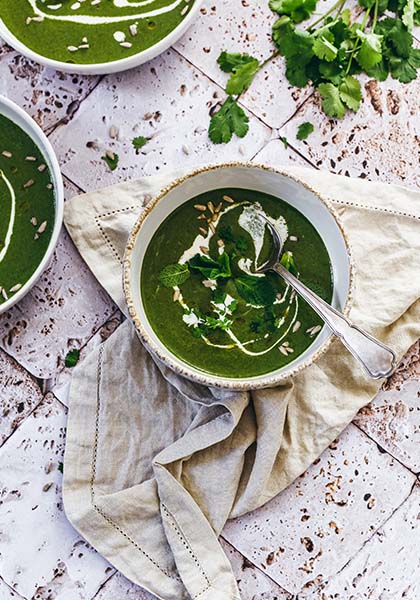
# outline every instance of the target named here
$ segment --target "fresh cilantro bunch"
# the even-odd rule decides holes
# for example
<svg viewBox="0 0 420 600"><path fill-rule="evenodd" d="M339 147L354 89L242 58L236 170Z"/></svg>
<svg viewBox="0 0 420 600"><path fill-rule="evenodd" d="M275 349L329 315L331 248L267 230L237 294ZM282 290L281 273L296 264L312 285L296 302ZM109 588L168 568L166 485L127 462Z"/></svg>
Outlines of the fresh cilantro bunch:
<svg viewBox="0 0 420 600"><path fill-rule="evenodd" d="M287 79L293 86L302 87L311 84L321 97L323 112L330 117L342 118L348 110L357 111L362 100L362 88L356 75L363 73L383 82L389 75L403 83L407 83L417 78L417 70L420 66L420 50L414 47L411 30L415 24L420 24L420 0L358 0L363 11L356 20L352 20L349 10L345 8L346 0L339 0L328 10L305 28L302 23L310 17L316 8L316 0L269 0L270 8L279 16L272 28L272 41L276 49L264 63L247 54L222 52L217 61L222 70L231 74L226 86L228 98L211 120L209 131L210 138L214 143L229 142L233 134L243 137L248 132L248 118L238 103L238 98L251 84L258 71L279 54L285 58ZM298 139L304 139L312 131L307 123L305 131L299 132Z"/></svg>

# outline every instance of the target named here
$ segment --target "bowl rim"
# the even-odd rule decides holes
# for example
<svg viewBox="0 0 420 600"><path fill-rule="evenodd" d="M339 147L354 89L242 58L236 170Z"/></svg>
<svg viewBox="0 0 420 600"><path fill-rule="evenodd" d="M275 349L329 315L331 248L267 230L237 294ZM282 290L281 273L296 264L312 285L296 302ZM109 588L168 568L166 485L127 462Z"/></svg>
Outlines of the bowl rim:
<svg viewBox="0 0 420 600"><path fill-rule="evenodd" d="M164 52L174 44L186 31L199 11L204 0L195 0L192 8L181 22L166 36L155 44L144 50L125 58L107 62L86 64L82 63L68 63L46 57L33 50L27 46L9 30L0 16L0 36L14 49L29 59L46 66L66 73L86 75L104 75L122 72L139 66L153 59Z"/></svg>
<svg viewBox="0 0 420 600"><path fill-rule="evenodd" d="M0 305L0 314L4 313L23 298L35 284L48 265L57 244L63 220L64 204L64 193L62 177L58 161L52 146L47 137L39 126L28 113L12 101L0 94L0 115L3 115L2 107L5 106L9 109L12 115L16 115L17 121L13 121L13 116L4 115L30 136L48 163L54 184L55 200L54 226L48 246L42 259L35 271L31 276L14 295L5 302ZM19 120L23 121L29 130L24 129L19 122Z"/></svg>
<svg viewBox="0 0 420 600"><path fill-rule="evenodd" d="M178 374L198 383L218 388L240 391L273 387L287 381L318 360L329 348L334 338L332 331L329 331L327 338L317 351L312 354L304 361L294 366L291 361L291 368L277 374L273 371L257 376L259 379L247 378L231 378L223 376L215 376L209 373L201 372L179 358L178 359L182 366L175 362L170 355L163 352L146 331L136 309L131 291L131 261L137 238L146 219L158 203L171 191L188 180L204 172L227 168L237 167L254 168L278 174L284 177L288 178L301 185L316 196L319 201L326 207L335 221L341 233L346 249L349 267L349 286L345 303L342 313L347 317L354 301L354 263L351 248L346 232L334 207L315 189L296 175L288 172L283 168L277 168L260 163L245 161L234 161L232 162L214 164L197 168L175 179L168 185L162 188L158 193L142 210L131 231L127 242L123 259L123 291L129 315L142 342L152 354Z"/></svg>

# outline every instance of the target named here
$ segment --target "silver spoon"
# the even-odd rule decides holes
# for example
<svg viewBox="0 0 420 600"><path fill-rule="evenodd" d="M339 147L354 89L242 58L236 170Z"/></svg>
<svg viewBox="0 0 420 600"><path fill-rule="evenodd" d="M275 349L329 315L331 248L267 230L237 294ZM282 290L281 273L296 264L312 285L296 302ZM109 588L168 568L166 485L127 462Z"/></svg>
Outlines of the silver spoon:
<svg viewBox="0 0 420 600"><path fill-rule="evenodd" d="M278 274L312 307L358 361L370 377L374 379L387 378L393 373L397 365L395 353L388 347L354 324L346 317L327 303L306 286L280 263L282 253L283 243L277 230L265 217L259 213L260 217L266 222L274 242L274 247L271 257L256 271L262 273L269 271L274 271Z"/></svg>

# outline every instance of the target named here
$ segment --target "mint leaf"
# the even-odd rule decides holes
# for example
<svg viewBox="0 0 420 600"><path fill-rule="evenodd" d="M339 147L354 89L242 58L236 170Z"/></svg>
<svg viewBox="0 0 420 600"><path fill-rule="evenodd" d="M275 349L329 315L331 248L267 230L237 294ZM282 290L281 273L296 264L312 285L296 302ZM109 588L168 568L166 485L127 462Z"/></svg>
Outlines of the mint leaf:
<svg viewBox="0 0 420 600"><path fill-rule="evenodd" d="M246 303L255 306L264 306L272 304L274 301L276 296L276 292L274 288L266 277L254 277L245 275L235 279L234 282L240 296L244 299Z"/></svg>
<svg viewBox="0 0 420 600"><path fill-rule="evenodd" d="M75 366L78 362L80 357L80 350L78 349L71 349L67 354L65 358L65 365L67 368L71 368Z"/></svg>
<svg viewBox="0 0 420 600"><path fill-rule="evenodd" d="M117 167L119 162L119 158L118 154L110 152L101 157L106 163L111 171L114 171Z"/></svg>
<svg viewBox="0 0 420 600"><path fill-rule="evenodd" d="M190 273L187 264L181 264L177 263L165 266L162 270L159 276L159 280L160 284L166 287L170 288L181 285L183 283L190 277Z"/></svg>
<svg viewBox="0 0 420 600"><path fill-rule="evenodd" d="M320 94L322 98L322 107L326 115L332 117L343 118L345 114L345 107L340 97L340 93L338 87L330 83L323 83L318 86L317 90Z"/></svg>
<svg viewBox="0 0 420 600"><path fill-rule="evenodd" d="M145 137L143 136L138 136L132 139L132 145L138 154L139 150L147 144L149 140Z"/></svg>
<svg viewBox="0 0 420 600"><path fill-rule="evenodd" d="M209 136L212 142L217 144L226 143L230 141L234 132L240 139L247 134L249 127L249 121L248 117L244 111L230 95L228 97L217 113L212 116L209 128Z"/></svg>
<svg viewBox="0 0 420 600"><path fill-rule="evenodd" d="M233 274L231 273L230 260L228 255L225 251L216 261L204 255L196 254L188 263L190 269L200 272L206 279L215 280L221 278L229 278Z"/></svg>
<svg viewBox="0 0 420 600"><path fill-rule="evenodd" d="M249 54L234 53L230 53L223 51L218 58L217 62L220 68L225 72L231 72L235 69L239 68L249 63L252 63L257 60Z"/></svg>
<svg viewBox="0 0 420 600"><path fill-rule="evenodd" d="M341 99L347 107L354 111L357 111L360 105L362 98L362 94L360 82L352 76L346 76L343 80L339 87L339 94Z"/></svg>
<svg viewBox="0 0 420 600"><path fill-rule="evenodd" d="M312 123L308 122L303 122L305 123L300 124L297 131L296 138L299 140L304 140L314 131L314 127Z"/></svg>
<svg viewBox="0 0 420 600"><path fill-rule="evenodd" d="M230 95L240 95L244 90L248 88L259 68L259 62L256 58L241 66L233 68L232 73L226 85L226 92Z"/></svg>

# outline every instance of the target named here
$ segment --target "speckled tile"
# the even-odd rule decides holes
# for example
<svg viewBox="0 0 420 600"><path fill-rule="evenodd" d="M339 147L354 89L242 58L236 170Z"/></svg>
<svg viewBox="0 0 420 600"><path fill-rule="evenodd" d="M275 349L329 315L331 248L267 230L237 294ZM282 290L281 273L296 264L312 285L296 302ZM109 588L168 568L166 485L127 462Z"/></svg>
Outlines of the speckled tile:
<svg viewBox="0 0 420 600"><path fill-rule="evenodd" d="M67 122L77 110L83 100L98 82L100 78L60 73L44 67L25 58L6 45L0 43L0 93L14 101L32 116L44 130L49 130L60 121Z"/></svg>
<svg viewBox="0 0 420 600"><path fill-rule="evenodd" d="M85 101L75 118L65 128L59 128L50 136L60 158L64 174L83 189L90 190L131 178L167 171L182 167L186 169L199 163L251 158L271 137L271 130L253 117L250 121L250 130L245 140L234 139L228 145L213 145L208 138L209 110L223 95L219 88L173 51L168 52L142 67L121 74L106 77ZM119 165L113 173L102 159L107 149L119 154ZM150 139L138 155L132 145L132 138L141 134ZM111 127L118 131L118 139L110 139Z"/></svg>
<svg viewBox="0 0 420 600"><path fill-rule="evenodd" d="M362 409L355 419L355 423L380 445L415 473L420 473L420 458L419 454L420 434L420 345L418 341L406 356L398 370L370 404Z"/></svg>
<svg viewBox="0 0 420 600"><path fill-rule="evenodd" d="M222 72L217 63L217 59L221 51L248 53L260 60L265 60L273 53L274 47L271 41L271 28L277 17L268 7L268 1L249 0L235 3L235 10L232 10L232 0L215 1L205 0L201 13L188 31L175 46L179 52L220 85L224 87L228 76ZM272 61L256 77L251 87L242 97L243 104L260 117L271 127L281 127L297 108L310 93L310 89L299 89L289 85L285 77L284 59L280 57Z"/></svg>
<svg viewBox="0 0 420 600"><path fill-rule="evenodd" d="M409 494L416 477L386 454L380 453L377 446L352 424L343 433L299 479L282 493L262 508L227 524L223 534L233 546L262 569L281 586L292 593L315 586L339 571L376 530L404 500Z"/></svg>
<svg viewBox="0 0 420 600"><path fill-rule="evenodd" d="M315 93L288 124L280 130L279 135L284 136L291 141L298 151L316 166L341 174L415 187L420 185L420 172L418 167L420 159L420 121L414 117L420 112L420 78L406 86L392 79L379 83L362 76L361 81L364 88L364 101L357 113L348 112L343 120L328 119L320 110L319 99ZM314 124L315 130L305 141L296 141L296 133L299 125L307 120Z"/></svg>
<svg viewBox="0 0 420 600"><path fill-rule="evenodd" d="M66 420L66 410L51 394L45 398L40 407L35 410L0 450L0 484L2 509L0 513L0 571L4 580L26 598L36 600L89 600L112 572L112 567L85 543L69 524L63 511L61 496L62 467Z"/></svg>
<svg viewBox="0 0 420 600"><path fill-rule="evenodd" d="M299 595L299 600L309 599L314 600L360 600L364 599L381 600L418 600L420 595L420 488L417 484L411 495L405 502L350 561L339 574L331 578L327 585L323 586L320 593Z"/></svg>
<svg viewBox="0 0 420 600"><path fill-rule="evenodd" d="M240 553L222 538L221 543L224 550L231 563L238 585L239 591L241 595L241 600L292 600L292 595L288 593L267 576L247 559L243 557Z"/></svg>
<svg viewBox="0 0 420 600"><path fill-rule="evenodd" d="M296 166L311 167L313 166L309 163L290 146L285 147L285 144L280 140L276 139L270 141L261 151L257 153L253 159L253 162L264 164L275 167L290 166Z"/></svg>
<svg viewBox="0 0 420 600"><path fill-rule="evenodd" d="M7 439L33 409L42 399L42 394L38 383L14 360L4 352L0 350L0 446Z"/></svg>
<svg viewBox="0 0 420 600"><path fill-rule="evenodd" d="M139 587L127 579L119 572L118 572L110 578L101 589L94 598L94 600L157 600L157 598Z"/></svg>
<svg viewBox="0 0 420 600"><path fill-rule="evenodd" d="M47 379L62 368L64 358L69 348L82 346L115 311L115 306L90 272L75 248L67 233L63 230L51 263L38 282L21 302L0 316L0 346L16 359L30 372L37 377Z"/></svg>
<svg viewBox="0 0 420 600"><path fill-rule="evenodd" d="M22 600L22 595L21 597L18 593L14 591L0 578L0 599L3 600Z"/></svg>

